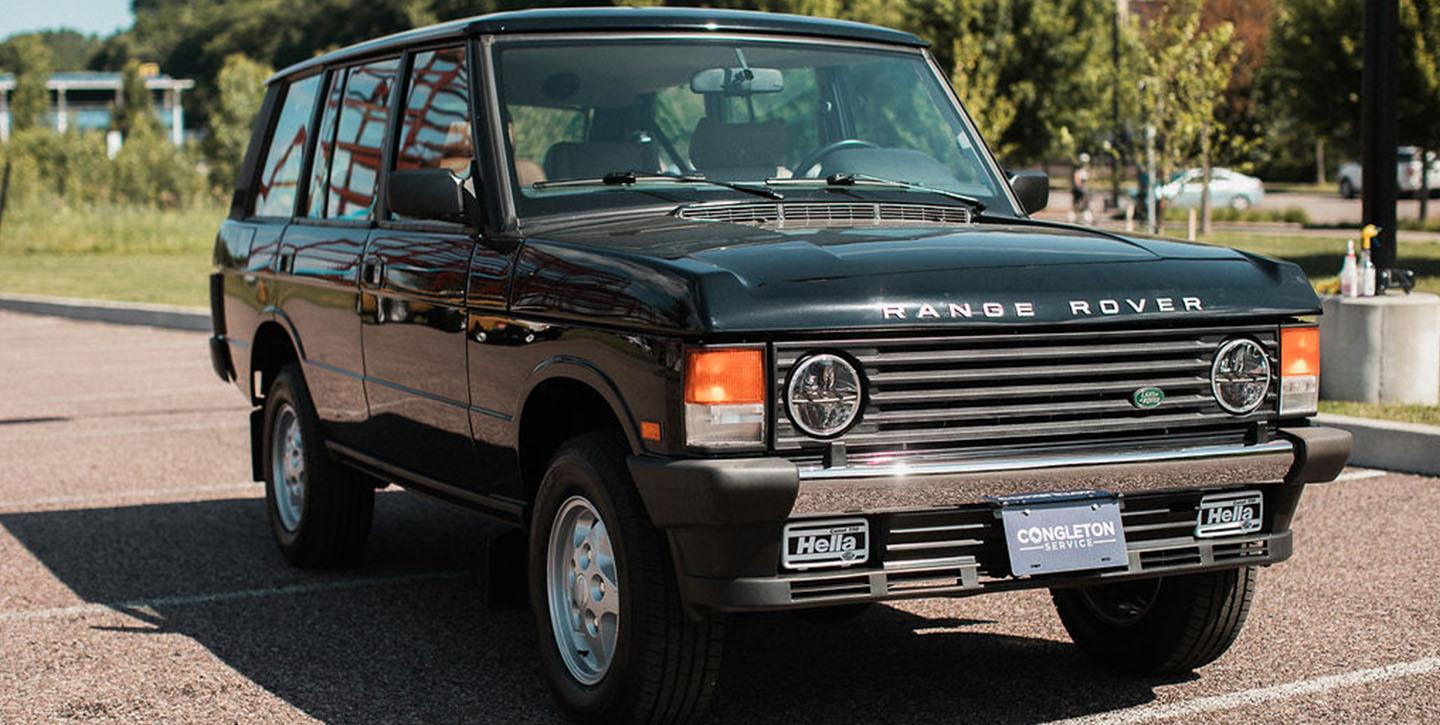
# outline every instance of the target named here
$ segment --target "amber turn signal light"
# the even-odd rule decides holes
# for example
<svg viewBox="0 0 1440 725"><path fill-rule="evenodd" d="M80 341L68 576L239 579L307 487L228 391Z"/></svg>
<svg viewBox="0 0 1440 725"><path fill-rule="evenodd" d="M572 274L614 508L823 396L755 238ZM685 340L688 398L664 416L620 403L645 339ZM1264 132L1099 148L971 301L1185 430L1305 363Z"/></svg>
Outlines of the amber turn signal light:
<svg viewBox="0 0 1440 725"><path fill-rule="evenodd" d="M1304 376L1318 376L1320 368L1320 338L1318 326L1282 328L1281 333L1281 377Z"/></svg>
<svg viewBox="0 0 1440 725"><path fill-rule="evenodd" d="M763 403L765 399L765 381L762 350L749 348L737 349L693 350L686 352L685 403L705 405L722 405Z"/></svg>

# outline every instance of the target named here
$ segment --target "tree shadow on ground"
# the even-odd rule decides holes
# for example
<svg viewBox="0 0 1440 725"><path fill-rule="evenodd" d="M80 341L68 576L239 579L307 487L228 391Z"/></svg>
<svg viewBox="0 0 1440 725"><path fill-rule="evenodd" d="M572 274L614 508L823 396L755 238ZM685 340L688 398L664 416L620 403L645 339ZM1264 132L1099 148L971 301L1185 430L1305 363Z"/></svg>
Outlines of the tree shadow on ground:
<svg viewBox="0 0 1440 725"><path fill-rule="evenodd" d="M487 611L478 571L486 538L499 530L465 513L405 495L384 493L377 501L376 524L365 562L344 572L309 572L288 568L269 539L262 500L253 498L64 511L0 514L0 524L72 591L89 603L160 602L151 607L128 609L139 621L118 628L139 637L174 632L195 640L236 671L310 716L327 721L427 721L554 722L562 719L542 681L535 655L534 625L528 611ZM1034 722L1096 712L1152 701L1155 681L1125 679L1096 671L1068 645L1050 640L965 631L976 621L928 618L878 605L854 621L821 625L780 614L738 618L731 625L726 668L712 722L776 722L957 721ZM205 595L282 588L281 593L212 598ZM94 627L118 629L110 619Z"/></svg>

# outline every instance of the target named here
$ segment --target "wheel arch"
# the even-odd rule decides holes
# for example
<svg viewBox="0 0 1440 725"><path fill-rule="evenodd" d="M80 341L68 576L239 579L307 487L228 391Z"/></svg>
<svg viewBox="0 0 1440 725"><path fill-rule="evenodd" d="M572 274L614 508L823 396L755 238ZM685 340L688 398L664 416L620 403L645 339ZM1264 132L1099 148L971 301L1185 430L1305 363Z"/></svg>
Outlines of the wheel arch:
<svg viewBox="0 0 1440 725"><path fill-rule="evenodd" d="M270 310L274 315L260 324L256 329L251 341L249 378L246 383L252 404L259 405L263 402L264 393L274 381L275 377L286 364L303 361L303 352L293 324L282 312ZM259 376L258 384L256 378L257 372Z"/></svg>
<svg viewBox="0 0 1440 725"><path fill-rule="evenodd" d="M531 502L550 459L561 444L577 435L598 430L614 430L622 434L630 452L639 453L642 448L634 418L616 384L592 364L582 359L569 357L554 357L546 360L536 367L517 400L514 443L526 500Z"/></svg>

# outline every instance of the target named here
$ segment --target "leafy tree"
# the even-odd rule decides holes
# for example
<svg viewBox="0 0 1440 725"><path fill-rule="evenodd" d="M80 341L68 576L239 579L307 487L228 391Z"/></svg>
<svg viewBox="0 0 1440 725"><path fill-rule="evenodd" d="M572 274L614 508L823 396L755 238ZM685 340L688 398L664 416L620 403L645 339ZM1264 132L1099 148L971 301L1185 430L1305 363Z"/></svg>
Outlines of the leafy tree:
<svg viewBox="0 0 1440 725"><path fill-rule="evenodd" d="M52 52L52 70L65 71L85 70L88 66L91 60L102 45L102 41L96 36L86 35L73 30L64 29L12 35L0 44L0 66L11 66L14 57L13 46L22 37L35 37Z"/></svg>
<svg viewBox="0 0 1440 725"><path fill-rule="evenodd" d="M46 84L51 74L51 51L37 35L27 35L15 39L12 44L10 65L15 76L16 84L9 98L12 128L18 132L42 125L44 117L49 108L49 92Z"/></svg>
<svg viewBox="0 0 1440 725"><path fill-rule="evenodd" d="M217 103L209 119L209 134L204 144L204 152L210 167L210 183L217 188L230 188L237 178L239 165L250 139L253 123L263 101L265 80L273 72L268 66L254 61L242 54L233 54L227 57L217 79Z"/></svg>
<svg viewBox="0 0 1440 725"><path fill-rule="evenodd" d="M127 63L122 73L122 83L121 102L114 112L112 125L128 139L144 135L158 135L159 123L155 116L150 92L146 86L146 79L141 75L139 62L133 60Z"/></svg>
<svg viewBox="0 0 1440 725"><path fill-rule="evenodd" d="M1203 170L1202 215L1208 215L1208 192L1212 144L1217 131L1216 116L1224 91L1228 85L1238 49L1233 40L1233 27L1225 22L1203 30L1200 23L1201 0L1172 0L1142 34L1147 60L1143 105L1148 126L1159 131L1156 183L1167 179L1172 170L1199 156ZM1163 211L1150 221L1153 227L1163 215Z"/></svg>
<svg viewBox="0 0 1440 725"><path fill-rule="evenodd" d="M1399 41L1398 106L1399 136L1401 143L1419 146L1422 160L1440 151L1440 3L1417 0L1401 0ZM1419 219L1427 219L1430 190L1440 179L1430 178L1430 163L1422 163L1419 208Z"/></svg>

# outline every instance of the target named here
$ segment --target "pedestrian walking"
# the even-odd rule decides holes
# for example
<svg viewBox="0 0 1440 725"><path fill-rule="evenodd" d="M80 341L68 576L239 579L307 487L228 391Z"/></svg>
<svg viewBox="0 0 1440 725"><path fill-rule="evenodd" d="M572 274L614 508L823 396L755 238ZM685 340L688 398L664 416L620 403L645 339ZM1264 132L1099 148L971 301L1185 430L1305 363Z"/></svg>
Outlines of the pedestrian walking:
<svg viewBox="0 0 1440 725"><path fill-rule="evenodd" d="M1067 216L1071 223L1078 221L1087 226L1094 225L1094 216L1092 211L1089 187L1089 167L1090 157L1088 153L1081 153L1072 173L1072 207Z"/></svg>

